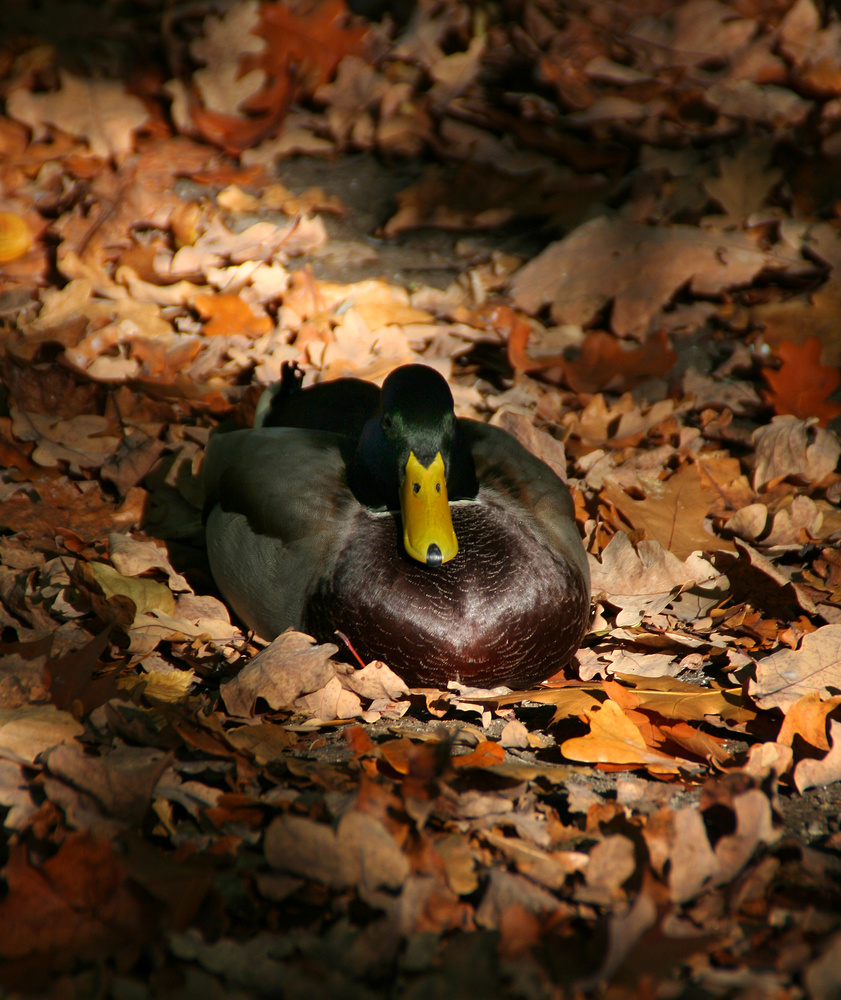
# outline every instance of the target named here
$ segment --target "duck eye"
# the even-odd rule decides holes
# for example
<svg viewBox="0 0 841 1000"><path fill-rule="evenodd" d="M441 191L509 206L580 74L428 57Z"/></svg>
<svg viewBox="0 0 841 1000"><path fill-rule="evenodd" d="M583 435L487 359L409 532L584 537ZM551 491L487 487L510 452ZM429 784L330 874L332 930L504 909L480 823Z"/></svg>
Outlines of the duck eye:
<svg viewBox="0 0 841 1000"><path fill-rule="evenodd" d="M382 418L381 425L384 431L389 431L392 426L392 419L390 414L384 414Z"/></svg>
<svg viewBox="0 0 841 1000"><path fill-rule="evenodd" d="M412 487L413 492L416 496L420 491L420 484L417 482L413 482Z"/></svg>

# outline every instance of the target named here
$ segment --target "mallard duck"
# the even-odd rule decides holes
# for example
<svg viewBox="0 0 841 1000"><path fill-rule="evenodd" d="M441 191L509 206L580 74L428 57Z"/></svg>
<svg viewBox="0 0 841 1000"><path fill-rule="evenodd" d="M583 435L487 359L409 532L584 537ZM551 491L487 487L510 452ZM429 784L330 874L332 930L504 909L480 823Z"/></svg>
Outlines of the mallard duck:
<svg viewBox="0 0 841 1000"><path fill-rule="evenodd" d="M381 387L350 377L301 389L289 372L258 406L258 427L211 435L202 471L207 503L206 537L211 571L222 594L243 624L267 640L292 626L325 641L344 640L365 660L383 659L411 685L445 686L450 679L476 686L526 688L561 669L574 654L588 626L590 594L587 558L574 521L570 492L554 472L500 428L455 416L452 395L446 380L431 367L413 363L394 370Z"/></svg>

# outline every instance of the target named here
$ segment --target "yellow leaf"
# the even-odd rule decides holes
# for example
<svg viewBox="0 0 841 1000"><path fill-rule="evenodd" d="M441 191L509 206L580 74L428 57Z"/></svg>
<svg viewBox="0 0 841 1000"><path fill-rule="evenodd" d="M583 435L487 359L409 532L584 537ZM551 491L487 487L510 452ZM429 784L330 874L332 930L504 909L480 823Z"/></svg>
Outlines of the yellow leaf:
<svg viewBox="0 0 841 1000"><path fill-rule="evenodd" d="M638 707L648 711L654 711L666 718L684 720L703 720L708 716L717 716L727 721L741 723L755 719L758 712L745 705L741 687L724 688L714 684L707 688L669 677L645 678L629 674L618 673L614 676L630 689L638 699Z"/></svg>
<svg viewBox="0 0 841 1000"><path fill-rule="evenodd" d="M157 610L172 615L175 610L175 599L169 588L161 583L144 577L125 577L107 563L93 562L91 566L94 577L106 596L122 595L131 599L135 603L137 615Z"/></svg>

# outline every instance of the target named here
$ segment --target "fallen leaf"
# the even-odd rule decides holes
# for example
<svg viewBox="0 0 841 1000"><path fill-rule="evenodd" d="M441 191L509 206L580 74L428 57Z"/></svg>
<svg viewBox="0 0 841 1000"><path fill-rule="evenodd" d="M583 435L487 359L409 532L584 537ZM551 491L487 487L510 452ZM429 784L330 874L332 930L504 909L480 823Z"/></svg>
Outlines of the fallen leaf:
<svg viewBox="0 0 841 1000"><path fill-rule="evenodd" d="M202 319L207 320L202 331L207 336L227 336L238 335L255 339L272 330L274 325L270 317L262 313L255 313L254 308L237 294L218 294L216 295L196 295L193 299L193 304Z"/></svg>
<svg viewBox="0 0 841 1000"><path fill-rule="evenodd" d="M695 464L689 464L665 480L652 478L640 479L647 492L646 499L633 499L616 484L609 482L601 495L617 507L633 528L644 531L647 537L654 539L682 561L696 551L734 550L733 542L713 536L702 523L709 513L712 499L705 488Z"/></svg>
<svg viewBox="0 0 841 1000"><path fill-rule="evenodd" d="M125 576L107 563L91 562L90 566L93 577L107 598L117 594L130 598L134 603L138 615L154 611L161 611L171 616L175 610L175 599L169 587L152 579L138 576Z"/></svg>
<svg viewBox="0 0 841 1000"><path fill-rule="evenodd" d="M80 744L74 743L51 748L43 757L45 769L51 777L92 798L105 815L134 826L141 823L149 806L154 788L172 760L172 755L161 749L118 745L99 756L87 754ZM71 801L66 808L70 825L76 825L73 821L74 806ZM47 797L53 797L48 786Z"/></svg>
<svg viewBox="0 0 841 1000"><path fill-rule="evenodd" d="M22 256L29 250L33 242L33 235L26 221L22 216L9 212L0 212L0 266Z"/></svg>
<svg viewBox="0 0 841 1000"><path fill-rule="evenodd" d="M258 697L263 699L273 709L291 708L297 698L324 687L336 674L336 664L330 659L339 649L333 644L317 645L310 637L298 632L290 631L282 634L246 665L234 679L221 685L220 691L228 712L233 716L246 717L253 715Z"/></svg>
<svg viewBox="0 0 841 1000"><path fill-rule="evenodd" d="M645 613L655 613L664 609L679 592L696 584L703 584L716 579L718 575L710 563L694 555L682 561L653 539L644 539L633 545L625 531L618 531L610 540L602 552L600 561L590 554L589 560L593 597L601 597L621 609L616 625L633 625L638 623Z"/></svg>
<svg viewBox="0 0 841 1000"><path fill-rule="evenodd" d="M83 734L85 728L68 712L62 711L52 704L40 705L25 705L12 709L0 709L0 755L32 764L41 753L60 744L70 741Z"/></svg>
<svg viewBox="0 0 841 1000"><path fill-rule="evenodd" d="M816 336L809 336L799 345L786 340L775 346L775 352L782 363L778 369L763 367L762 374L771 389L763 394L777 414L790 414L805 420L815 417L819 426L826 427L829 421L841 414L841 404L828 400L841 383L841 368L821 364L822 344Z"/></svg>
<svg viewBox="0 0 841 1000"><path fill-rule="evenodd" d="M841 442L836 434L815 425L818 421L814 417L806 421L791 415L774 416L770 424L756 429L752 436L756 451L753 481L754 489L758 491L765 489L776 480L792 477L811 483L819 482L834 471L841 455Z"/></svg>
<svg viewBox="0 0 841 1000"><path fill-rule="evenodd" d="M797 735L816 748L825 751L831 750L827 735L827 716L841 704L841 694L822 700L820 691L812 691L795 701L786 712L776 742L791 746L795 735Z"/></svg>
<svg viewBox="0 0 841 1000"><path fill-rule="evenodd" d="M718 162L719 177L704 180L704 188L723 208L727 217L724 224L739 225L760 209L774 188L783 178L783 171L769 165L773 145L767 141L753 139L744 143L733 156L721 158Z"/></svg>
<svg viewBox="0 0 841 1000"><path fill-rule="evenodd" d="M36 867L30 859L28 846L20 843L11 846L4 872L8 892L0 904L0 924L4 929L0 944L0 954L8 960L35 955L49 969L69 969L79 960L93 960L125 945L138 945L147 938L151 922L142 901L108 840L83 833L69 833L56 852Z"/></svg>
<svg viewBox="0 0 841 1000"><path fill-rule="evenodd" d="M607 304L612 302L611 327L618 336L644 339L657 312L687 283L696 295L715 295L734 285L747 284L766 267L782 270L802 268L802 259L778 246L767 251L759 249L748 234L706 232L693 226L656 227L603 216L581 225L563 240L551 245L514 275L511 292L516 307L535 315L549 302L553 320L559 324L588 325Z"/></svg>
<svg viewBox="0 0 841 1000"><path fill-rule="evenodd" d="M813 692L830 697L830 690L841 690L841 625L823 625L805 636L797 650L783 649L758 661L756 665L756 679L749 682L749 694L761 709L778 708L785 712L789 712L799 699Z"/></svg>
<svg viewBox="0 0 841 1000"><path fill-rule="evenodd" d="M635 676L618 673L614 676L633 697L635 704L628 702L622 707L637 707L656 713L666 719L690 721L703 721L709 716L716 716L726 721L741 723L754 719L757 713L747 704L741 687L722 687L714 681L703 687L689 682L667 677L641 680ZM610 697L614 700L619 700L615 697L611 686Z"/></svg>
<svg viewBox="0 0 841 1000"><path fill-rule="evenodd" d="M37 134L42 132L45 123L85 140L89 145L93 154L106 159L126 152L132 148L135 132L147 122L149 115L142 101L126 92L121 82L102 79L83 79L59 68L60 89L52 93L38 94L22 89L13 90L7 97L6 110L9 115L26 124Z"/></svg>
<svg viewBox="0 0 841 1000"><path fill-rule="evenodd" d="M526 351L531 332L531 325L515 316L507 332L507 349L509 362L514 370L532 373L542 373L548 381L561 382L577 392L623 391L649 379L664 375L672 368L677 359L664 330L658 330L641 345L633 344L601 331L589 332L579 346L569 348L561 355L531 356Z"/></svg>
<svg viewBox="0 0 841 1000"><path fill-rule="evenodd" d="M274 868L320 881L334 888L363 887L369 892L380 888L399 889L409 874L408 860L388 830L373 817L350 807L343 814L336 828L301 816L283 815L273 820L266 831L264 848L267 861Z"/></svg>
<svg viewBox="0 0 841 1000"><path fill-rule="evenodd" d="M655 773L667 773L678 772L681 768L696 769L697 764L649 749L638 727L631 722L619 706L610 700L600 706L584 713L591 728L587 735L566 740L560 746L561 753L568 759L592 763L645 766Z"/></svg>

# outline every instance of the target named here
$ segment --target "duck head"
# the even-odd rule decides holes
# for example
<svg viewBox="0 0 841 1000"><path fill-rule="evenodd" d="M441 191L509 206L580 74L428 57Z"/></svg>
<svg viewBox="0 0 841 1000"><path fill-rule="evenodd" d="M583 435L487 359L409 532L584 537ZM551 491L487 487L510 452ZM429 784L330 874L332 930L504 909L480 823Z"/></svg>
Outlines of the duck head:
<svg viewBox="0 0 841 1000"><path fill-rule="evenodd" d="M472 455L454 413L452 395L445 379L434 368L413 364L400 367L391 373L383 384L379 411L365 426L352 468L352 485L360 499L370 506L401 510L404 548L410 557L432 568L439 567L456 556L458 547L449 507L449 500L475 496L478 489Z"/></svg>

